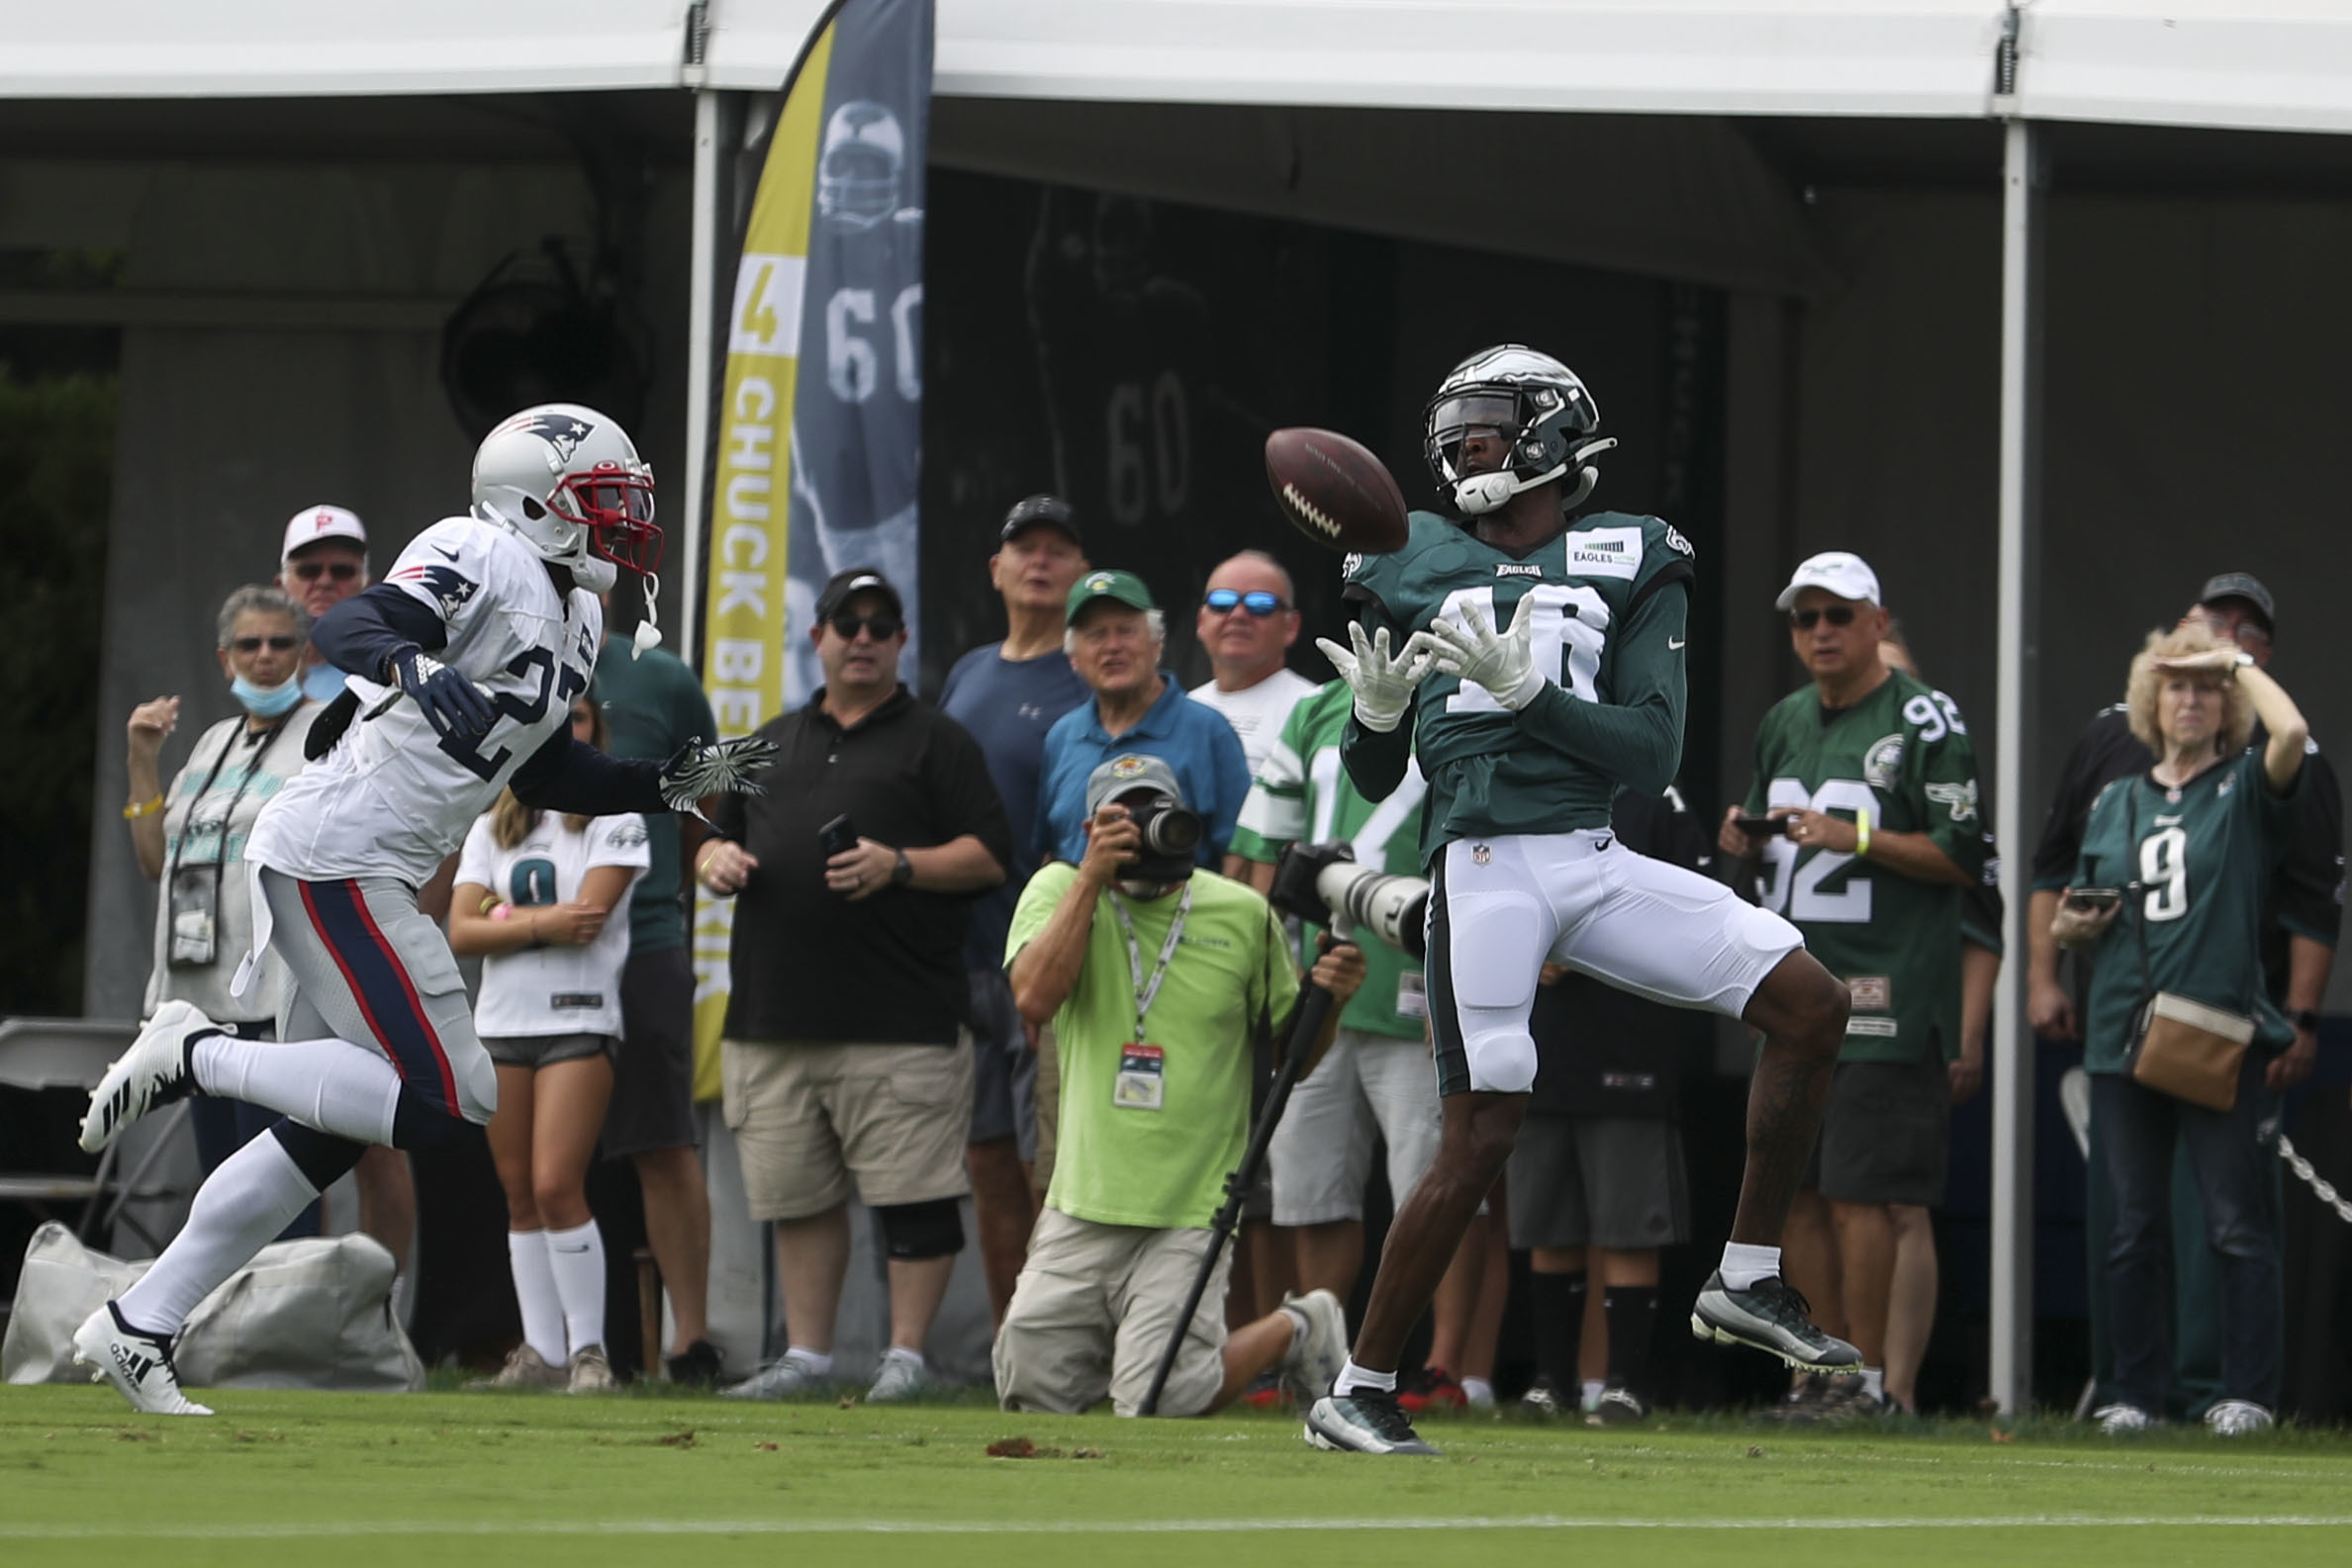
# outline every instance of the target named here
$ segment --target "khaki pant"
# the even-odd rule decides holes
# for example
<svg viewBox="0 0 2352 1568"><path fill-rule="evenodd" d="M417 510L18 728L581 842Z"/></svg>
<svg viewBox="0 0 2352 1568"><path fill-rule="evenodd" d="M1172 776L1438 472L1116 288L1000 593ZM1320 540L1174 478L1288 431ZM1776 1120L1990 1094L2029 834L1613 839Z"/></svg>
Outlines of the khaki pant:
<svg viewBox="0 0 2352 1568"><path fill-rule="evenodd" d="M1213 1233L1206 1229L1164 1230L1096 1224L1047 1208L1041 1213L992 1355L999 1404L1004 1410L1078 1415L1108 1395L1118 1416L1137 1415ZM1202 1415L1212 1407L1223 1382L1224 1303L1232 1252L1222 1251L1162 1395L1158 1415L1176 1417Z"/></svg>
<svg viewBox="0 0 2352 1568"><path fill-rule="evenodd" d="M968 1037L949 1045L722 1042L723 1120L736 1135L750 1215L760 1221L793 1221L827 1213L855 1194L871 1208L964 1196L969 1190L964 1152L973 1103L973 1054Z"/></svg>

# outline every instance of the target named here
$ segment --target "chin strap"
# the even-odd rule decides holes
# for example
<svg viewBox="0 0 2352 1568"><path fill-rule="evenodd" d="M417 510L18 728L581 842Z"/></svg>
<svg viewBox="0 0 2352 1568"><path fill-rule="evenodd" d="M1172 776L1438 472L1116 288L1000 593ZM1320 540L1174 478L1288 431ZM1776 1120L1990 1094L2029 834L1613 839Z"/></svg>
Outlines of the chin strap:
<svg viewBox="0 0 2352 1568"><path fill-rule="evenodd" d="M642 574L641 579L644 612L632 635L631 660L639 659L647 649L659 646L663 639L657 623L658 615L656 602L659 587L658 577L652 574Z"/></svg>
<svg viewBox="0 0 2352 1568"><path fill-rule="evenodd" d="M1457 507L1467 516L1478 516L1500 508L1515 496L1559 478L1573 469L1578 476L1574 487L1561 498L1561 510L1571 510L1589 497L1597 483L1598 473L1588 460L1617 445L1615 438L1600 438L1581 444L1564 463L1525 481L1508 469L1473 475L1455 482L1454 495Z"/></svg>

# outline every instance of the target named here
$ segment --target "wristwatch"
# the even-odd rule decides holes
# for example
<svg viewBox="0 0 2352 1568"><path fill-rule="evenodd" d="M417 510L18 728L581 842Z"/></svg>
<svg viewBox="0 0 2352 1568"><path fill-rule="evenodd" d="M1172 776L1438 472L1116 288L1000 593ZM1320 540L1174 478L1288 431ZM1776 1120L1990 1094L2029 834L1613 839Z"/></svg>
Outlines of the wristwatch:
<svg viewBox="0 0 2352 1568"><path fill-rule="evenodd" d="M895 851L895 862L890 877L890 886L904 886L909 882L913 874L913 869L904 849Z"/></svg>
<svg viewBox="0 0 2352 1568"><path fill-rule="evenodd" d="M2315 1009L2303 1009L2289 1013L2289 1021L2299 1031L2308 1031L2316 1033L2320 1026L2321 1014Z"/></svg>

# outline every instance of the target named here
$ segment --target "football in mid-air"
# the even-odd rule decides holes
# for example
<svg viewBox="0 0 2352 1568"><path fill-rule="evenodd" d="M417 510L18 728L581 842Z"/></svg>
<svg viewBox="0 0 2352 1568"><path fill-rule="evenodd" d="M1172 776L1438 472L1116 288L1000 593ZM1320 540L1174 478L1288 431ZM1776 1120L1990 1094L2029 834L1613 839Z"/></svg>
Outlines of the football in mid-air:
<svg viewBox="0 0 2352 1568"><path fill-rule="evenodd" d="M1265 452L1268 481L1283 513L1308 539L1339 553L1385 554L1402 548L1408 539L1407 506L1398 484L1378 458L1359 442L1333 431L1308 426L1276 429L1267 438Z"/></svg>

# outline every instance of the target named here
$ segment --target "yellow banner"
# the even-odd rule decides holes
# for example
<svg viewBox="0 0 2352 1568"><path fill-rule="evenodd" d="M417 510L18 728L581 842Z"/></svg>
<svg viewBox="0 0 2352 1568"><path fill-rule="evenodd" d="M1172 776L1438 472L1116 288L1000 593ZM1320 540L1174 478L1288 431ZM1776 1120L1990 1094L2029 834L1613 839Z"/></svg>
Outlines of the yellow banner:
<svg viewBox="0 0 2352 1568"><path fill-rule="evenodd" d="M706 599L705 682L721 738L750 734L781 711L784 703L790 447L810 226L834 24L826 24L791 88L773 137L744 239L730 317L711 511L712 548ZM729 993L728 962L733 903L698 891L693 935L697 1100L715 1100L721 1093L718 1044Z"/></svg>

